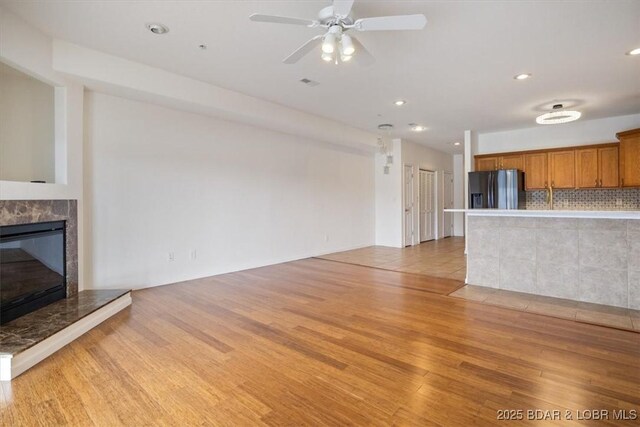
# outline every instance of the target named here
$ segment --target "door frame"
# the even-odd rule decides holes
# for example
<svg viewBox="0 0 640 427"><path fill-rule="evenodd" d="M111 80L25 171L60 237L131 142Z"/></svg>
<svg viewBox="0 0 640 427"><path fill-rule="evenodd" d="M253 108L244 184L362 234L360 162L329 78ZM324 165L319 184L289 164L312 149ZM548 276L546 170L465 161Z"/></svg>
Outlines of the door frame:
<svg viewBox="0 0 640 427"><path fill-rule="evenodd" d="M446 189L447 175L449 175L451 180L450 195L450 200L451 204L450 208L453 208L454 200L454 176L453 172L443 171L442 176L443 176L442 189L442 196L443 204L442 217L443 231L442 238L451 237L453 236L454 221L452 213L448 213L450 216L450 228L448 231L448 235L445 228L446 222L444 216L448 214L443 210L448 208L446 205Z"/></svg>
<svg viewBox="0 0 640 427"><path fill-rule="evenodd" d="M414 168L412 164L403 163L402 182L402 247L413 246L415 242L415 188L414 184L415 180ZM407 194L407 183L406 178L407 174L406 172L408 168L411 170L410 189L410 198L411 200L410 213L409 217L411 218L410 224L411 228L411 237L410 241L407 241L407 216L405 211Z"/></svg>
<svg viewBox="0 0 640 427"><path fill-rule="evenodd" d="M419 176L421 172L431 173L433 178L432 183L432 197L433 215L432 219L433 233L433 240L438 240L438 196L438 172L436 171L423 168L420 168L418 178L418 207L421 204L422 192L420 188L420 180ZM419 242L417 243L422 243L422 234L421 213L422 212L418 211L418 238ZM430 241L432 240L424 240L424 242Z"/></svg>

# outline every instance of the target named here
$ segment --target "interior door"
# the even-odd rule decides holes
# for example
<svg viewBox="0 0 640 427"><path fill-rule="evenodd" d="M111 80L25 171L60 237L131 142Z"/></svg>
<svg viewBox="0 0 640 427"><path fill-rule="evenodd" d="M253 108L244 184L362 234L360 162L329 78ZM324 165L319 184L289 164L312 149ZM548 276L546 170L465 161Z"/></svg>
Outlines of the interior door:
<svg viewBox="0 0 640 427"><path fill-rule="evenodd" d="M443 177L444 182L443 185L443 209L453 209L453 174L449 172L444 172ZM453 213L443 213L443 237L448 237L452 236L453 232Z"/></svg>
<svg viewBox="0 0 640 427"><path fill-rule="evenodd" d="M420 241L422 242L435 239L435 172L420 170L420 189L419 193L420 205Z"/></svg>
<svg viewBox="0 0 640 427"><path fill-rule="evenodd" d="M404 246L409 246L413 245L413 172L413 167L410 165L404 165Z"/></svg>

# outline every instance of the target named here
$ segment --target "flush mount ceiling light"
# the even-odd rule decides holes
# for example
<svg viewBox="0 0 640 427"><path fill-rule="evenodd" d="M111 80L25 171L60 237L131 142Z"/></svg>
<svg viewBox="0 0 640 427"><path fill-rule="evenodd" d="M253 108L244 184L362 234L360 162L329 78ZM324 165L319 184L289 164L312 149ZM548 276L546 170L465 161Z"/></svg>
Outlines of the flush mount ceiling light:
<svg viewBox="0 0 640 427"><path fill-rule="evenodd" d="M522 73L524 74L519 74L515 76L514 75L514 79L519 80L524 80L528 79L532 77L532 74L528 73Z"/></svg>
<svg viewBox="0 0 640 427"><path fill-rule="evenodd" d="M427 130L427 127L414 123L410 123L409 126L410 126L412 131L417 132L421 132Z"/></svg>
<svg viewBox="0 0 640 427"><path fill-rule="evenodd" d="M398 100L394 102L394 105L397 106L402 106L406 104L406 101L404 100Z"/></svg>
<svg viewBox="0 0 640 427"><path fill-rule="evenodd" d="M562 104L555 104L552 111L541 115L536 118L536 122L539 124L559 124L571 122L577 120L581 117L581 112L577 111L568 110L564 110Z"/></svg>
<svg viewBox="0 0 640 427"><path fill-rule="evenodd" d="M158 23L148 23L147 25L146 23L146 28L154 34L159 35L165 34L169 32L169 28L166 26L162 24Z"/></svg>
<svg viewBox="0 0 640 427"><path fill-rule="evenodd" d="M640 48L636 48L632 50L627 52L626 55L633 56L640 55Z"/></svg>
<svg viewBox="0 0 640 427"><path fill-rule="evenodd" d="M393 129L394 126L391 124L379 124L378 127L379 130L389 131Z"/></svg>

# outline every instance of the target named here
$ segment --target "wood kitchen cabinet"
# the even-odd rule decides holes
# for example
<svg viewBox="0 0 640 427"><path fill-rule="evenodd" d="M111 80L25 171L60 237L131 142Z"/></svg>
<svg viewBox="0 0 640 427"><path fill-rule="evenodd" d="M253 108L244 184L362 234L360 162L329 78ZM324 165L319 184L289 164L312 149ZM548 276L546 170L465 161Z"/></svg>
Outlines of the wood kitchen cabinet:
<svg viewBox="0 0 640 427"><path fill-rule="evenodd" d="M553 189L567 189L576 187L575 176L575 150L567 150L565 151L553 151L549 153L549 183Z"/></svg>
<svg viewBox="0 0 640 427"><path fill-rule="evenodd" d="M598 148L593 148L591 149L586 149L576 150L576 184L577 188L597 188L599 185Z"/></svg>
<svg viewBox="0 0 640 427"><path fill-rule="evenodd" d="M476 157L475 170L478 171L489 171L501 169L515 169L524 170L524 156L521 154L511 154L513 155L498 156Z"/></svg>
<svg viewBox="0 0 640 427"><path fill-rule="evenodd" d="M526 190L531 190L546 189L548 185L548 156L546 152L541 153L532 153L524 155L525 186Z"/></svg>
<svg viewBox="0 0 640 427"><path fill-rule="evenodd" d="M615 188L619 186L618 173L618 146L609 146L607 147L577 149L575 154L576 164L576 188Z"/></svg>
<svg viewBox="0 0 640 427"><path fill-rule="evenodd" d="M616 188L620 186L619 179L619 148L616 146L612 147L602 148L598 149L598 161L600 185L601 188Z"/></svg>
<svg viewBox="0 0 640 427"><path fill-rule="evenodd" d="M515 169L524 170L524 156L521 154L514 154L512 155L507 155L499 157L498 161L500 169Z"/></svg>
<svg viewBox="0 0 640 427"><path fill-rule="evenodd" d="M480 157L476 158L475 171L492 171L498 169L498 157Z"/></svg>
<svg viewBox="0 0 640 427"><path fill-rule="evenodd" d="M620 133L616 135L620 142L619 153L619 161L620 183L622 187L640 187L640 128Z"/></svg>

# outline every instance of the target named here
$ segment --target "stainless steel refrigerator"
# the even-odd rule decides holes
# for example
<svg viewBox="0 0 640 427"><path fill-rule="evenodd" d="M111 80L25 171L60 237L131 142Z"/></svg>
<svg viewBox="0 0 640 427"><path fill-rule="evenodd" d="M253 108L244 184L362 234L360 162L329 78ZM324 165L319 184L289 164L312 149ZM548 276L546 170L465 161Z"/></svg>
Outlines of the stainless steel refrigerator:
<svg viewBox="0 0 640 427"><path fill-rule="evenodd" d="M474 209L525 209L524 173L516 169L509 169L507 170L501 170L477 172L469 172L469 208Z"/></svg>

